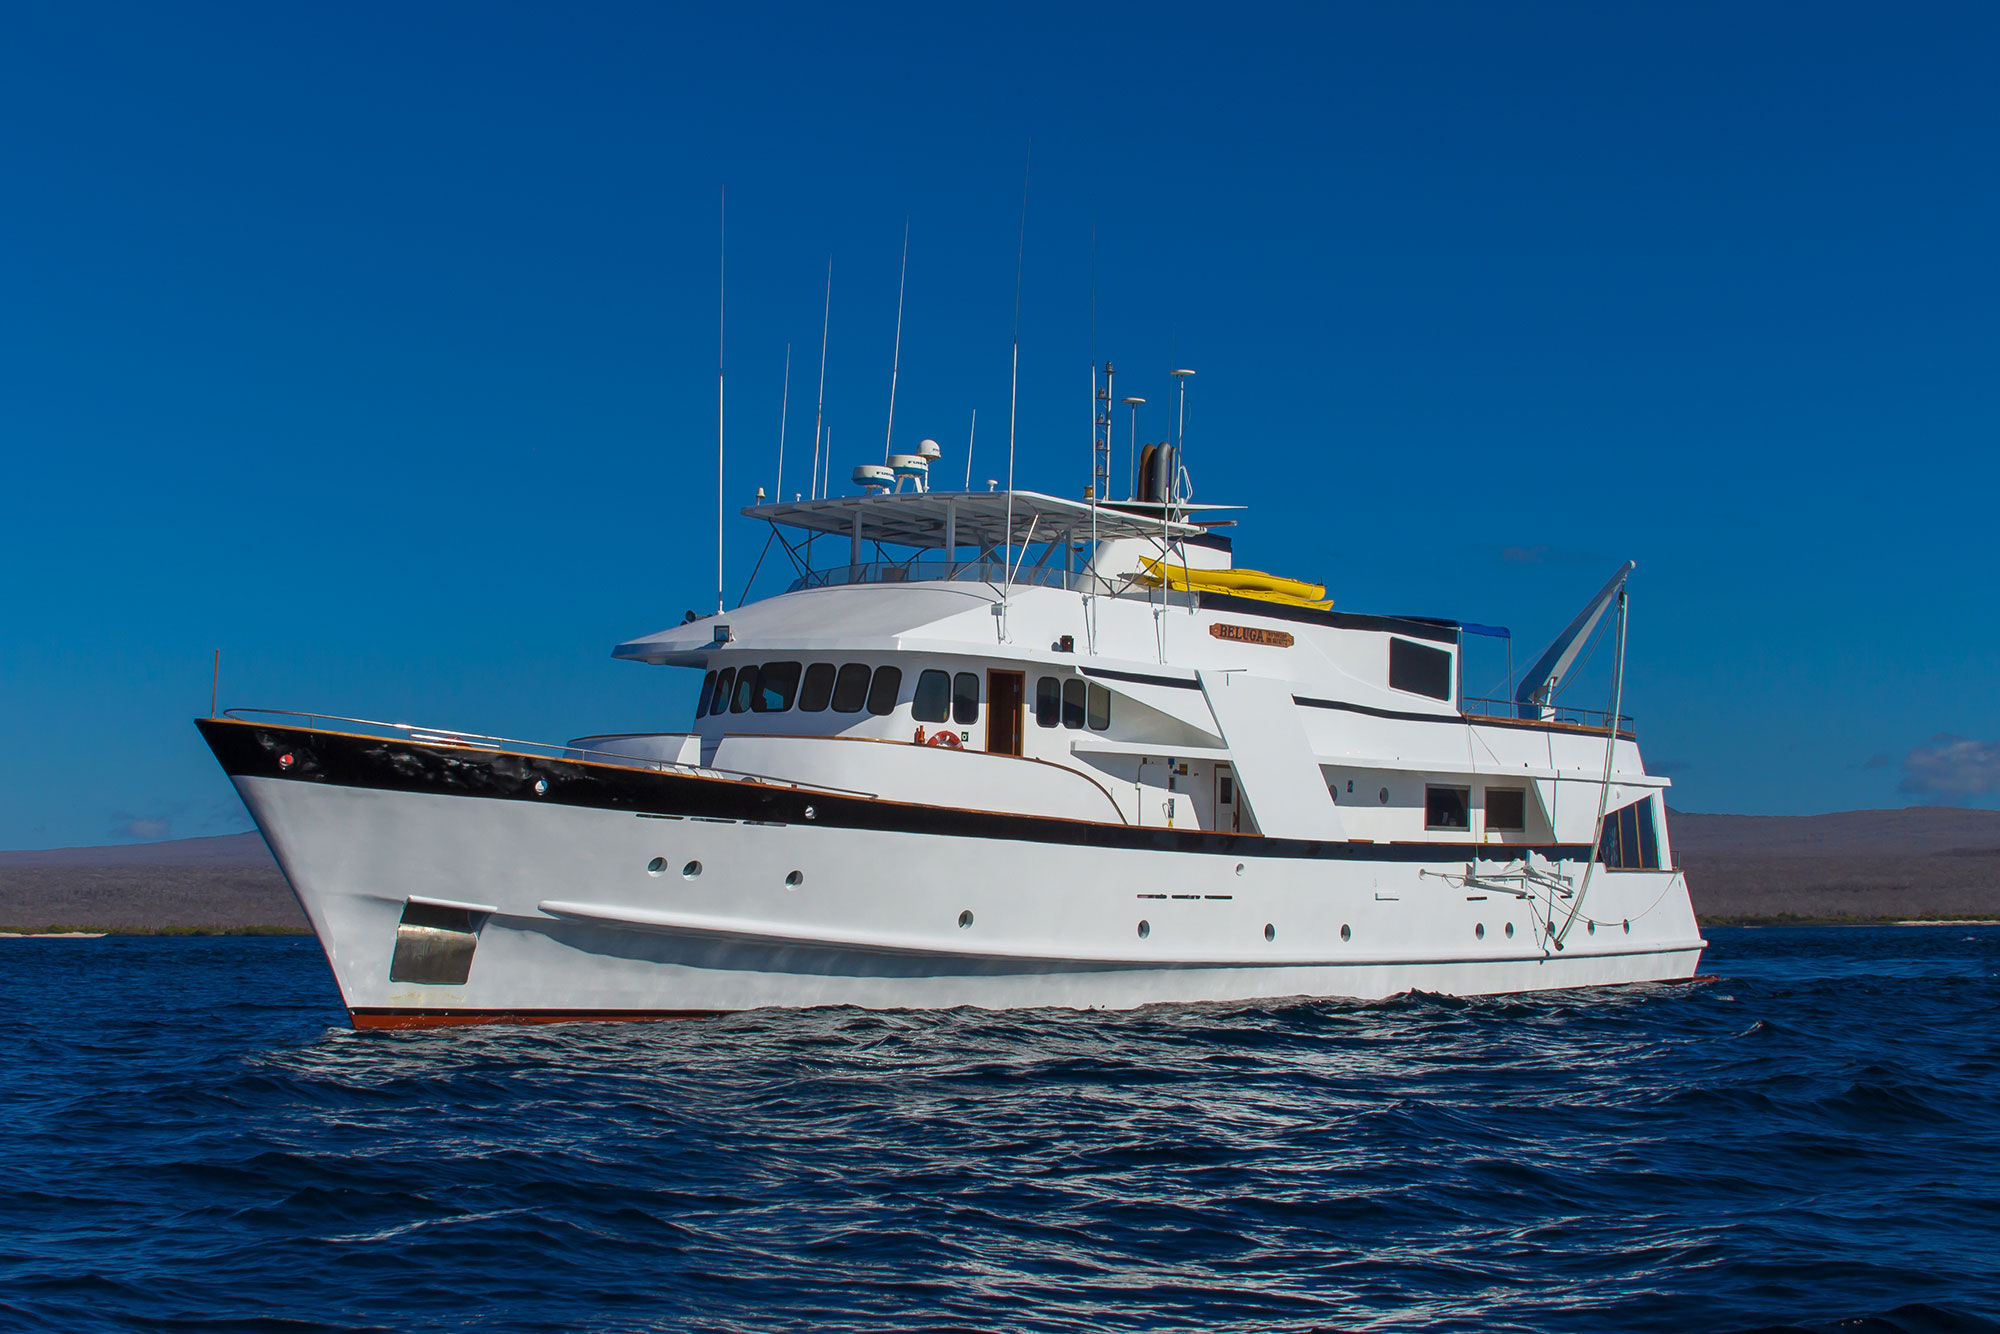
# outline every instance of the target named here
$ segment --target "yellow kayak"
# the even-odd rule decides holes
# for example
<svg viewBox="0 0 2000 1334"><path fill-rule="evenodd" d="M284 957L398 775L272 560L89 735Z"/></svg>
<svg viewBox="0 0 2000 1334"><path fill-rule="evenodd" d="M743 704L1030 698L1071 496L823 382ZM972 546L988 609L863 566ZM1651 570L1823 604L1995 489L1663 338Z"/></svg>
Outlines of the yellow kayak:
<svg viewBox="0 0 2000 1334"><path fill-rule="evenodd" d="M1168 564L1162 576L1162 563L1155 558L1143 561L1143 573L1138 576L1140 582L1156 586L1164 582L1169 588L1179 591L1214 592L1324 610L1333 604L1325 598L1325 586L1248 569L1200 569Z"/></svg>

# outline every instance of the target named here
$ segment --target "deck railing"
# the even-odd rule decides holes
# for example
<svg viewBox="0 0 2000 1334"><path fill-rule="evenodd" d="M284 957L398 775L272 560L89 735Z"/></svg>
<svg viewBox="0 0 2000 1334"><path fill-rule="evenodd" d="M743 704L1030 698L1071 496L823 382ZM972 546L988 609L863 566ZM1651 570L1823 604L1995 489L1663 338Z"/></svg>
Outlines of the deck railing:
<svg viewBox="0 0 2000 1334"><path fill-rule="evenodd" d="M816 783L801 783L763 773L659 759L578 744L539 742L416 725L306 712L258 708L232 708L221 711L224 717L245 722L272 719L303 721L308 730L328 730L425 744L550 759L576 760L694 776L722 776L763 785L872 798L876 793ZM577 743L658 735L662 737L693 735L685 733L621 733L577 738Z"/></svg>
<svg viewBox="0 0 2000 1334"><path fill-rule="evenodd" d="M1609 728L1609 711L1593 710L1557 704L1539 707L1525 716L1531 720L1601 732ZM1461 712L1467 716L1514 720L1523 719L1522 707L1516 700L1469 697L1461 700ZM1618 720L1620 735L1631 735L1633 716L1620 713Z"/></svg>

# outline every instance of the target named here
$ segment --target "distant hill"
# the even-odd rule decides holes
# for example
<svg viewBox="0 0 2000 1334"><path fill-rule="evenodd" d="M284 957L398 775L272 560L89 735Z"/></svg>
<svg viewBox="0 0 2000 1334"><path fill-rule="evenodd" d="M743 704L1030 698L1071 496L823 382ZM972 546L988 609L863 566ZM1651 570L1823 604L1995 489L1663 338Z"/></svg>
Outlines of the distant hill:
<svg viewBox="0 0 2000 1334"><path fill-rule="evenodd" d="M1694 904L1703 921L1806 919L1926 918L2000 918L2000 812L1927 807L1794 817L1715 815L1669 811L1669 835L1678 863L1686 871Z"/></svg>
<svg viewBox="0 0 2000 1334"><path fill-rule="evenodd" d="M40 930L55 926L128 931L191 930L308 930L306 920L261 835L252 833L139 844L26 851L0 851L0 930Z"/></svg>
<svg viewBox="0 0 2000 1334"><path fill-rule="evenodd" d="M1798 817L1719 815L1669 811L1670 840L1703 922L2000 917L2000 812L1915 807ZM121 930L307 930L305 919L260 835L248 833L145 844L0 852L0 931L57 926Z"/></svg>

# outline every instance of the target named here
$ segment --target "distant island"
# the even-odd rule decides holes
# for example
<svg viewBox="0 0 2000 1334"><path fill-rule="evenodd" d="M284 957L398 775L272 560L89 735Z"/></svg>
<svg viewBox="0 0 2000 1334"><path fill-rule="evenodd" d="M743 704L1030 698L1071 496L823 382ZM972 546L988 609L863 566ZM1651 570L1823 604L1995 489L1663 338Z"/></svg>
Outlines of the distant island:
<svg viewBox="0 0 2000 1334"><path fill-rule="evenodd" d="M1915 807L1798 817L1721 815L1669 812L1669 834L1679 864L1686 870L1696 911L1705 925L1840 923L2000 919L2000 811ZM116 934L306 934L309 928L260 834L250 833L142 844L0 853L0 933L105 932Z"/></svg>

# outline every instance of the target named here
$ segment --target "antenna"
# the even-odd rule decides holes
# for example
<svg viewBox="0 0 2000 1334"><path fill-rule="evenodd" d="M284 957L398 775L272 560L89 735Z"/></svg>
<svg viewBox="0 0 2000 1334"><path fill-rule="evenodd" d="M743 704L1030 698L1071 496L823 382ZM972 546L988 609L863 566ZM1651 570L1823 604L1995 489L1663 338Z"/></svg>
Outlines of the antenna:
<svg viewBox="0 0 2000 1334"><path fill-rule="evenodd" d="M971 424L968 435L968 445L966 458L965 481L964 489L969 492L970 488L970 478L972 474L972 454L974 441L976 437L976 425L977 409L973 408L971 416Z"/></svg>
<svg viewBox="0 0 2000 1334"><path fill-rule="evenodd" d="M893 422L900 355L900 337L907 270L907 259L910 224L906 216L906 227L903 247L902 268L899 284L898 307L894 351L892 358L892 380L888 419L888 428L885 439L885 459L892 446L893 434Z"/></svg>
<svg viewBox="0 0 2000 1334"><path fill-rule="evenodd" d="M1097 499L1108 499L1110 494L1109 486L1113 420L1112 413L1114 365L1108 359L1104 365L1104 382L1102 390L1094 393L1093 412L1093 496ZM1093 385L1095 389L1095 371L1093 367Z"/></svg>
<svg viewBox="0 0 2000 1334"><path fill-rule="evenodd" d="M1032 157L1032 142L1030 138L1024 168L1023 200L1017 254L1017 276L1012 347L1012 372L1010 386L1010 402L1008 482L1004 555L1011 556L1011 551L1016 423L1017 419L1020 304L1025 248L1025 228ZM1003 639L1004 635L1004 609L1011 590L1011 563L1005 571L1003 586Z"/></svg>
<svg viewBox="0 0 2000 1334"><path fill-rule="evenodd" d="M1130 488L1128 492L1128 499L1136 497L1136 408L1146 401L1143 397L1129 396L1121 401L1131 409L1132 432L1128 456L1128 470L1130 474Z"/></svg>
<svg viewBox="0 0 2000 1334"><path fill-rule="evenodd" d="M809 499L818 499L821 484L820 461L821 432L823 420L824 390L827 347L827 333L830 326L830 297L832 270L832 259L829 255L826 290L826 302L823 321L822 355L820 365L818 402L815 417L814 457L812 483L809 493Z"/></svg>
<svg viewBox="0 0 2000 1334"><path fill-rule="evenodd" d="M1175 454L1176 469L1184 465L1185 412L1187 380L1197 373L1190 369L1177 369L1170 372L1178 380L1179 416ZM1173 498L1177 489L1176 478L1170 476L1167 480L1167 493L1162 498L1163 503Z"/></svg>
<svg viewBox="0 0 2000 1334"><path fill-rule="evenodd" d="M777 477L774 492L775 499L782 504L782 483L784 452L789 395L789 375L790 345L788 341L786 348L783 387L781 391L781 419Z"/></svg>
<svg viewBox="0 0 2000 1334"><path fill-rule="evenodd" d="M724 465L723 443L724 439L724 366L726 298L726 186L721 189L719 213L718 322L718 439L716 491L717 616L725 611L723 579Z"/></svg>

